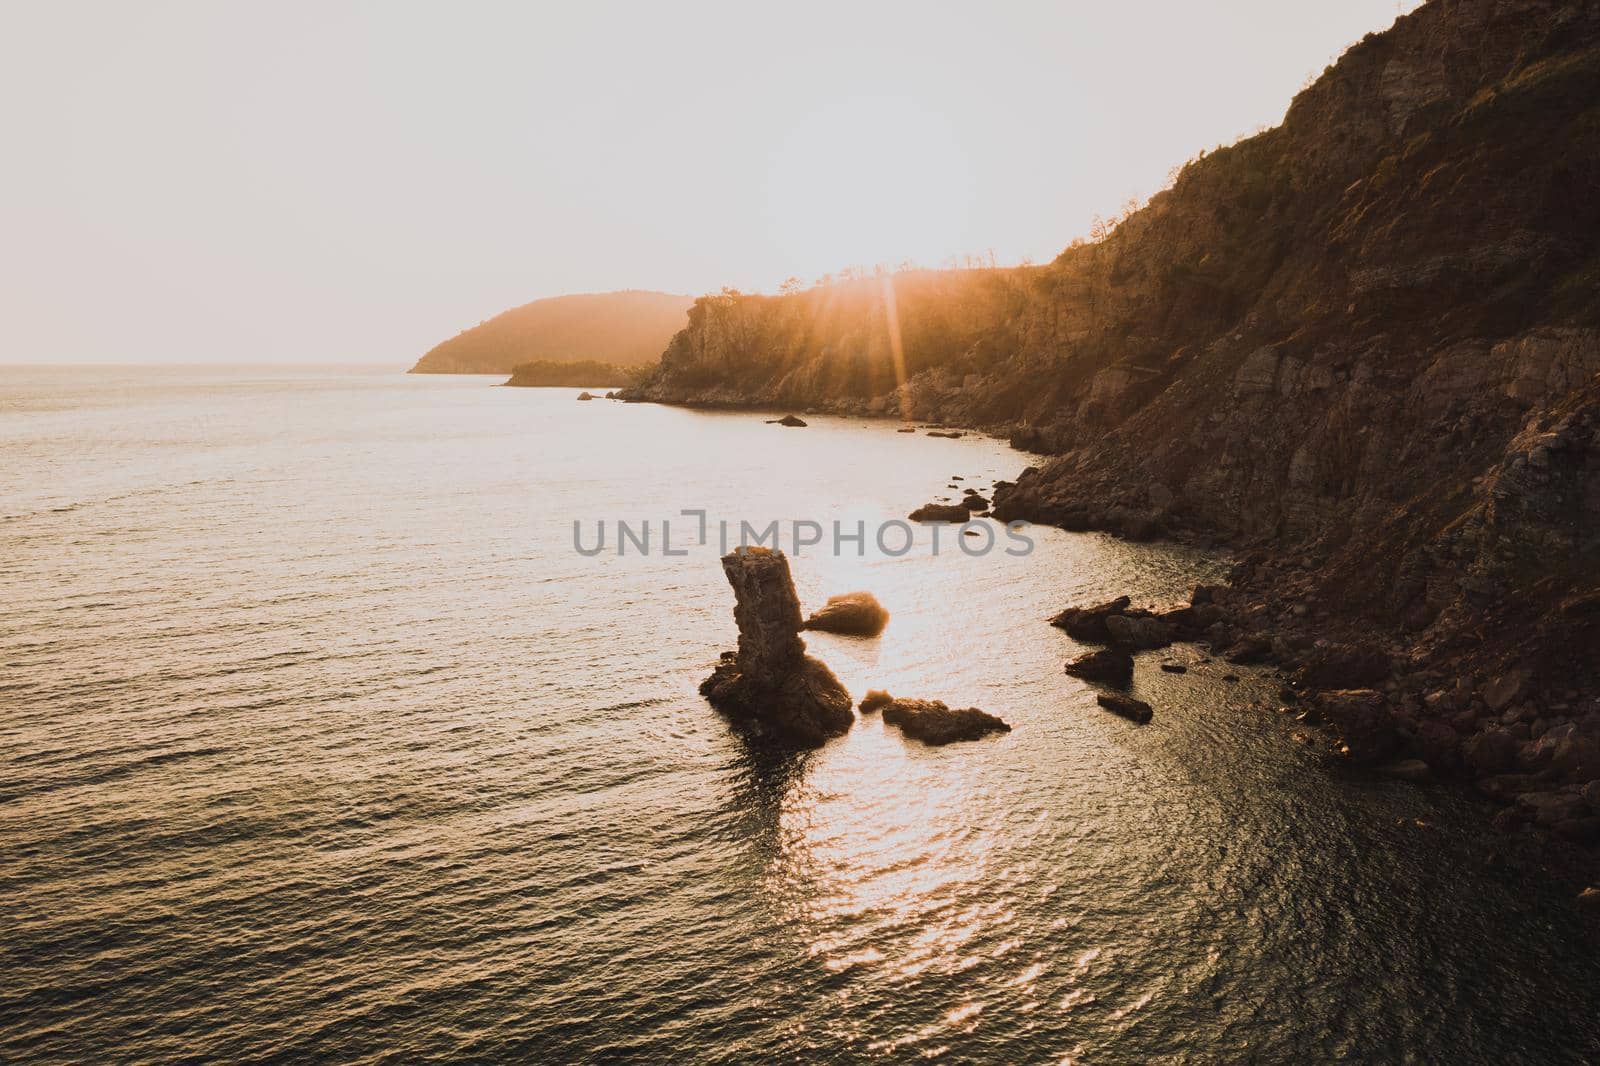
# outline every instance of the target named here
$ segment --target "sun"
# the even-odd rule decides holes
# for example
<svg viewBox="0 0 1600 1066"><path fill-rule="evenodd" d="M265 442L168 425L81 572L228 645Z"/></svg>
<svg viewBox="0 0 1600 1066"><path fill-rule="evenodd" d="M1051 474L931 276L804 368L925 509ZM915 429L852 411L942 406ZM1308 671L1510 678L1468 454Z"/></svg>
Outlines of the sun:
<svg viewBox="0 0 1600 1066"><path fill-rule="evenodd" d="M806 278L846 266L895 265L907 260L930 266L974 249L964 246L973 183L970 164L952 128L941 115L906 97L872 97L845 100L819 108L793 125L772 155L766 200L769 214L765 222L777 251L792 272Z"/></svg>

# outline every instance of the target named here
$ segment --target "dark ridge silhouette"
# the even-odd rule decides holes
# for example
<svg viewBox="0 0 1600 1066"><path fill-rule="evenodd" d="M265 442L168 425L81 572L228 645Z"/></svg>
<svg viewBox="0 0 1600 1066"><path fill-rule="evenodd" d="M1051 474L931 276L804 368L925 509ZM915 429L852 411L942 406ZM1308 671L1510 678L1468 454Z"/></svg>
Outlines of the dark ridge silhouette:
<svg viewBox="0 0 1600 1066"><path fill-rule="evenodd" d="M607 293L570 295L537 300L501 313L432 348L413 366L412 373L511 373L515 367L526 363L591 361L625 367L654 363L675 332L683 327L693 297L642 290L625 290ZM581 384L609 384L589 381Z"/></svg>
<svg viewBox="0 0 1600 1066"><path fill-rule="evenodd" d="M617 388L635 383L648 368L619 366L592 360L568 362L542 360L517 365L505 385L524 387L582 387Z"/></svg>

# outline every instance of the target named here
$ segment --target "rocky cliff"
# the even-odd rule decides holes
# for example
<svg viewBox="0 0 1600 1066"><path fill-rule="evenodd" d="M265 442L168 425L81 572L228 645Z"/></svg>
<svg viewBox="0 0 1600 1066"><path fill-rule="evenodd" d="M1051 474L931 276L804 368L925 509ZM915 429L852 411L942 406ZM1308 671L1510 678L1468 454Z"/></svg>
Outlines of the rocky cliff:
<svg viewBox="0 0 1600 1066"><path fill-rule="evenodd" d="M699 301L638 398L688 402L745 402L956 421L989 427L1048 457L995 497L999 517L1231 543L1249 551L1233 593L1241 635L1296 627L1378 642L1398 667L1387 694L1404 729L1448 720L1451 751L1489 731L1510 730L1518 751L1494 772L1550 773L1550 763L1524 749L1567 725L1593 747L1560 773L1569 786L1600 774L1600 706L1593 698L1600 631L1600 5L1552 0L1434 0L1361 42L1293 101L1282 126L1189 163L1173 184L1097 243L1072 247L1044 268L878 277L782 297L722 296ZM1306 650L1280 640L1274 653L1291 668ZM1518 678L1509 701L1488 687Z"/></svg>

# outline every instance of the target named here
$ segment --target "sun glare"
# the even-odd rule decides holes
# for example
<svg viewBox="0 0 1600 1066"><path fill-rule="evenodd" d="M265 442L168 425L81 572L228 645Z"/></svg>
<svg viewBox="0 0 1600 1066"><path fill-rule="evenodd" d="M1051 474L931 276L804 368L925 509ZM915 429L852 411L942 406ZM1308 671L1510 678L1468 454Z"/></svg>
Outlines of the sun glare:
<svg viewBox="0 0 1600 1066"><path fill-rule="evenodd" d="M772 157L767 198L771 238L796 275L811 276L852 265L895 264L907 260L934 266L951 256L980 250L966 246L967 212L973 184L971 164L946 120L907 98L865 98L820 109L792 128Z"/></svg>

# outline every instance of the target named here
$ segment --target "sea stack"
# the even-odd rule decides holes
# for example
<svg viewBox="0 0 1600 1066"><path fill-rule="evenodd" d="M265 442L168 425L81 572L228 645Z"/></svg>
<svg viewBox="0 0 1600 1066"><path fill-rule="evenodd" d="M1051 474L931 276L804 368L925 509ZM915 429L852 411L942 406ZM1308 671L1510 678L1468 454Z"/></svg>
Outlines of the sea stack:
<svg viewBox="0 0 1600 1066"><path fill-rule="evenodd" d="M713 673L700 685L700 692L720 711L785 744L811 748L848 731L854 720L851 697L825 664L807 655L800 635L802 615L785 554L758 546L738 548L721 558L723 568L735 595L735 618L739 631L738 652L725 652Z"/></svg>

